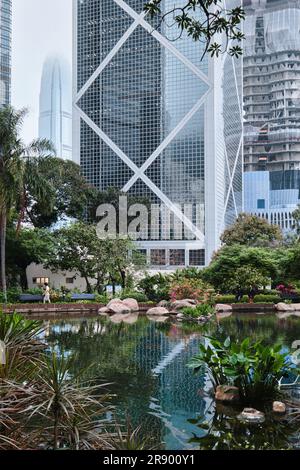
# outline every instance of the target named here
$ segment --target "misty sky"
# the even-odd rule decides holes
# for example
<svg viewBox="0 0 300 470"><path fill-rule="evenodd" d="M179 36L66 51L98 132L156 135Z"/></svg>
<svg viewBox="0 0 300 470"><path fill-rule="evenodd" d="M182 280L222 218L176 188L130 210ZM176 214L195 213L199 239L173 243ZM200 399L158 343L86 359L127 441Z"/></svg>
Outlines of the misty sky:
<svg viewBox="0 0 300 470"><path fill-rule="evenodd" d="M25 106L29 108L30 113L25 123L23 137L27 142L38 136L38 116L40 83L43 63L47 55L58 52L66 57L71 65L72 59L72 0L13 0L13 31L12 54L12 105L18 108Z"/></svg>

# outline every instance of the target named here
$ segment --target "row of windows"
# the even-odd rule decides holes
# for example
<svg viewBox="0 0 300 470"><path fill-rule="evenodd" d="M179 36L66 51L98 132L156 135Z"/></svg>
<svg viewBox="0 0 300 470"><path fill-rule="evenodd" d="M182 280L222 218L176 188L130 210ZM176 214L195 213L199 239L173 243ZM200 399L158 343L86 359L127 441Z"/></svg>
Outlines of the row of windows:
<svg viewBox="0 0 300 470"><path fill-rule="evenodd" d="M188 264L191 266L205 266L205 250L188 250L187 252L183 249L172 249L168 250L162 249L151 249L150 252L150 265L155 266L167 266L165 265L174 266L186 266L186 253L188 257ZM140 250L145 256L146 254L146 250Z"/></svg>
<svg viewBox="0 0 300 470"><path fill-rule="evenodd" d="M43 286L45 284L50 284L50 278L48 277L33 277L32 280L33 284L37 285L39 287ZM74 277L66 277L65 279L65 283L68 284L74 284Z"/></svg>

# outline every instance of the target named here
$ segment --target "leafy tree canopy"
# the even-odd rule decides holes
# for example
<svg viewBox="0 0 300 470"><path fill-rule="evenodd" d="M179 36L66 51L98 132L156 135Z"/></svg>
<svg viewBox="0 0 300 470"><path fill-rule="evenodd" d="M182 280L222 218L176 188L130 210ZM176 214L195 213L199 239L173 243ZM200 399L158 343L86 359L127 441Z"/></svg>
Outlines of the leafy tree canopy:
<svg viewBox="0 0 300 470"><path fill-rule="evenodd" d="M14 224L10 224L7 230L7 238L6 242L7 250L7 272L10 285L16 285L20 284L25 290L27 287L26 268L32 263L43 263L51 253L54 245L53 236L48 230L35 228L36 229L22 229L17 235Z"/></svg>
<svg viewBox="0 0 300 470"><path fill-rule="evenodd" d="M276 258L276 250L269 248L261 248L236 245L222 247L214 256L208 268L203 270L203 278L213 285L215 289L223 292L232 291L232 279L235 279L237 270L246 267L257 270L263 278L273 279L278 277L278 266Z"/></svg>
<svg viewBox="0 0 300 470"><path fill-rule="evenodd" d="M251 214L240 213L236 221L232 226L225 230L221 237L221 242L225 245L230 246L236 244L251 246L260 246L264 247L277 245L283 240L281 229L276 225L271 225L266 220Z"/></svg>
<svg viewBox="0 0 300 470"><path fill-rule="evenodd" d="M194 40L202 42L204 45L203 57L207 52L213 56L228 51L231 56L238 57L243 53L240 44L244 37L241 28L241 24L245 17L244 10L237 1L228 0L228 8L225 7L223 0L174 0L174 4L172 8L164 10L164 0L149 0L145 5L144 9L150 16L158 19L157 30L163 23L168 27L173 28L175 24L178 28L178 40L185 33ZM220 38L221 33L226 36L225 46ZM227 46L230 41L230 47Z"/></svg>
<svg viewBox="0 0 300 470"><path fill-rule="evenodd" d="M95 226L78 222L67 227L63 228L55 233L55 246L47 260L46 265L51 269L57 270L74 271L84 278L87 284L88 291L92 291L92 285L91 280L95 281L95 287L98 292L102 292L103 288L109 280L121 280L123 287L126 287L126 281L127 271L133 263L128 255L129 250L135 250L132 243L129 239L102 240L98 238Z"/></svg>
<svg viewBox="0 0 300 470"><path fill-rule="evenodd" d="M28 198L27 210L26 211L27 219L36 227L48 227L65 217L73 218L81 220L85 216L87 204L94 196L97 191L88 184L85 178L81 175L80 168L77 164L69 160L64 160L54 157L39 160L37 164L37 170L47 182L47 194L40 194L35 191L34 186L29 184L27 188Z"/></svg>

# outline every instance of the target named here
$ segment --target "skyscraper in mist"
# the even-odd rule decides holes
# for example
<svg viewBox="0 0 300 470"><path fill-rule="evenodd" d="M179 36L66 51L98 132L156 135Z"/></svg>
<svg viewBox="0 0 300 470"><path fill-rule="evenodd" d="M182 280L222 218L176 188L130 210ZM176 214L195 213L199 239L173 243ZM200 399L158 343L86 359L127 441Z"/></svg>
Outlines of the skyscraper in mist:
<svg viewBox="0 0 300 470"><path fill-rule="evenodd" d="M12 22L12 0L0 0L0 106L5 105L10 103L11 95L11 44Z"/></svg>
<svg viewBox="0 0 300 470"><path fill-rule="evenodd" d="M49 139L54 144L57 156L66 159L72 159L72 90L71 69L69 63L62 57L55 55L46 59L43 68L41 83L39 107L39 137Z"/></svg>

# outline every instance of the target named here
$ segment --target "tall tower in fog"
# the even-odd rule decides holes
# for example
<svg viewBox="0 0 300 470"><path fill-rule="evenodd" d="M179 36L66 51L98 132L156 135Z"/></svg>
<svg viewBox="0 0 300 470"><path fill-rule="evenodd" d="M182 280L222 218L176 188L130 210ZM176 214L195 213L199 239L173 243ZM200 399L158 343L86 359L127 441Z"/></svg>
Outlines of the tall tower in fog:
<svg viewBox="0 0 300 470"><path fill-rule="evenodd" d="M12 0L0 0L0 31L1 35L0 48L0 106L10 104L11 84L11 40L12 18Z"/></svg>
<svg viewBox="0 0 300 470"><path fill-rule="evenodd" d="M63 58L59 56L54 56L46 58L43 68L41 83L39 113L39 137L49 139L55 146L57 156L66 159L72 159L72 88L71 69L69 63Z"/></svg>

